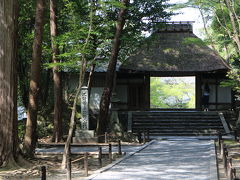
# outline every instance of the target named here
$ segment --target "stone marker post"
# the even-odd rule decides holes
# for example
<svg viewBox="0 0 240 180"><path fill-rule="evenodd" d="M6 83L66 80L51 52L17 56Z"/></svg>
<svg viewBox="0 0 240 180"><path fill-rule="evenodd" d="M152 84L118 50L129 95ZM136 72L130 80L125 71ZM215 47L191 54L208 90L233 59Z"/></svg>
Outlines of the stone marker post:
<svg viewBox="0 0 240 180"><path fill-rule="evenodd" d="M97 138L94 137L94 130L89 130L89 107L88 88L85 86L84 85L81 89L80 97L81 99L81 112L80 127L76 127L74 142L78 143L93 142L97 142Z"/></svg>
<svg viewBox="0 0 240 180"><path fill-rule="evenodd" d="M84 85L81 89L81 117L82 115L80 122L81 126L81 130L89 130L89 114L88 99L88 88L85 86Z"/></svg>

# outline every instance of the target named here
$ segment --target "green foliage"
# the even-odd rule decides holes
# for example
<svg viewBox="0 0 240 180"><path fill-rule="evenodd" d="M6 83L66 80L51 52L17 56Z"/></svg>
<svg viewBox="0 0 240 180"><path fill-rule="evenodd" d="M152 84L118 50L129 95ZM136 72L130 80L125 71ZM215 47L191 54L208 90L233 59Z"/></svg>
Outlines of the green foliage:
<svg viewBox="0 0 240 180"><path fill-rule="evenodd" d="M195 83L193 82L185 82L187 81L180 78L165 78L153 77L151 78L150 87L150 92L151 108L195 108Z"/></svg>
<svg viewBox="0 0 240 180"><path fill-rule="evenodd" d="M239 99L240 95L239 97L240 91L240 69L235 67L236 68L232 68L231 71L230 70L227 76L231 79L227 80L221 82L221 86L226 87L232 87L234 91L235 90L237 92L237 96Z"/></svg>
<svg viewBox="0 0 240 180"><path fill-rule="evenodd" d="M46 1L45 21L44 32L42 58L43 70L41 74L41 79L40 88L38 125L39 137L49 135L52 131L53 107L53 89L51 69L55 66L59 66L61 71L68 72L79 72L82 59L84 58L87 62L87 67L94 63L100 66L108 61L111 53L112 41L114 36L117 17L119 10L123 5L117 0L100 0L96 1L80 0L59 0L57 4L58 13L57 17L58 23L58 36L54 40L57 44L59 48L59 56L58 54L59 63L52 63L51 52L51 43L49 19L49 1ZM120 51L118 59L122 61L126 60L129 54L135 50L141 43L144 38L143 31L152 31L154 22L165 20L172 14L166 11L167 6L167 0L135 0L130 1L126 23L123 32ZM27 108L28 100L29 76L32 55L32 46L34 35L35 11L36 2L33 0L28 1L20 0L19 3L19 42L18 46L19 50L18 59L19 91L19 104L23 104ZM69 113L72 102L70 97L63 105L66 106L64 112L64 119L69 119ZM22 136L22 132L23 125L20 125L20 136ZM64 121L66 127L68 127L68 121ZM80 117L80 113L75 116Z"/></svg>
<svg viewBox="0 0 240 180"><path fill-rule="evenodd" d="M206 37L205 42L214 45L214 49L217 50L220 55L225 58L230 65L231 69L227 76L230 79L221 83L222 86L229 86L233 88L239 95L240 91L240 70L239 72L240 66L240 50L236 42L236 36L240 37L239 26L240 28L239 14L240 16L240 0L231 0L227 1L223 0L216 1L202 0L189 0L185 3L181 3L174 6L175 9L179 9L187 7L190 7L198 9L202 12L202 18L205 19ZM233 15L233 19L234 23L231 20L230 16L231 12ZM234 24L236 25L237 32L234 32ZM230 7L226 4L230 2Z"/></svg>
<svg viewBox="0 0 240 180"><path fill-rule="evenodd" d="M25 130L26 128L24 120L20 120L22 121L18 121L18 135L20 142L23 142L23 139L25 134Z"/></svg>
<svg viewBox="0 0 240 180"><path fill-rule="evenodd" d="M226 58L231 67L231 70L229 71L227 77L228 75L229 80L221 82L222 87L223 86L228 86L232 87L235 92L237 92L237 96L239 97L240 89L240 70L239 72L240 64L240 50L236 45L235 38L234 40L234 35L233 26L230 19L229 12L230 11L226 5L226 4L222 3L217 5L219 6L214 7L214 11L215 15L213 17L211 25L211 29L214 35L215 41L219 52L222 56ZM235 12L238 16L239 18L240 11L239 0L234 0L232 6ZM235 19L235 23L239 25L240 21ZM238 31L238 37L240 33Z"/></svg>

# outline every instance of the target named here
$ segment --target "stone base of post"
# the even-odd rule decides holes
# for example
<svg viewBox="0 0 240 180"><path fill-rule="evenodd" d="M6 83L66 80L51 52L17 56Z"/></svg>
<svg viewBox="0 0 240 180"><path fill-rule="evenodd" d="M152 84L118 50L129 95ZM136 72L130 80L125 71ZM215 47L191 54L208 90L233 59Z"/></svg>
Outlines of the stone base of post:
<svg viewBox="0 0 240 180"><path fill-rule="evenodd" d="M99 138L94 137L94 130L80 130L76 129L75 133L75 137L73 137L73 143L97 143L98 139Z"/></svg>

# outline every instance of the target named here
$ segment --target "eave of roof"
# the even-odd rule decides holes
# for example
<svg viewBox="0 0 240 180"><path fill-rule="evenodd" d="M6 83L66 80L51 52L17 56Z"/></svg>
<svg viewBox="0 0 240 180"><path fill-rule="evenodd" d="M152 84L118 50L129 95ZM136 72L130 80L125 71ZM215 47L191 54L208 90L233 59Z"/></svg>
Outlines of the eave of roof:
<svg viewBox="0 0 240 180"><path fill-rule="evenodd" d="M120 70L142 71L155 72L208 72L222 70L228 70L230 69L226 62L220 56L201 41L197 36L190 32L156 32L151 35L146 41L134 54L130 55L127 61L121 65Z"/></svg>

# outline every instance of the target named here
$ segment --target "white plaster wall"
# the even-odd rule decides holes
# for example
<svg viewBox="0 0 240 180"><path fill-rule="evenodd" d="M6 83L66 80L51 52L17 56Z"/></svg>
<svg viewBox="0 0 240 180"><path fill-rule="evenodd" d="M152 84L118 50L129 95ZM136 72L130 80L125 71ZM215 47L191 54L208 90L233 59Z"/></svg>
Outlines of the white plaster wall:
<svg viewBox="0 0 240 180"><path fill-rule="evenodd" d="M232 96L231 93L231 88L229 87L224 87L218 86L218 102L221 103L231 103Z"/></svg>
<svg viewBox="0 0 240 180"><path fill-rule="evenodd" d="M98 110L99 108L99 106L101 98L103 91L104 88L102 87L93 87L91 91L90 101L89 103L89 107L92 109ZM121 86L117 86L116 89L117 96L119 99L121 103L127 103L127 86L125 85L119 85Z"/></svg>

